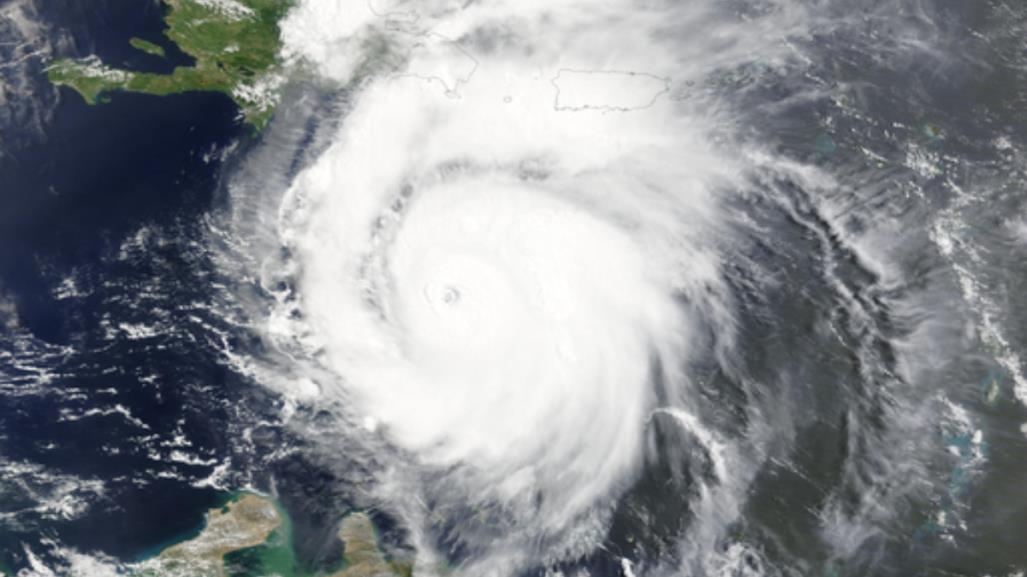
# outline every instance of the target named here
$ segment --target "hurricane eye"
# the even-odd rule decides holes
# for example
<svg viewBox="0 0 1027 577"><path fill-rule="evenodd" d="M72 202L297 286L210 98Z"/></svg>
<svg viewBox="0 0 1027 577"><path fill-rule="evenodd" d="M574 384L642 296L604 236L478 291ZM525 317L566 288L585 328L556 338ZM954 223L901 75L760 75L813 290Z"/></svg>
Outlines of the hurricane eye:
<svg viewBox="0 0 1027 577"><path fill-rule="evenodd" d="M448 305L452 305L454 306L458 304L461 298L461 293L456 287L446 286L443 292L443 302Z"/></svg>

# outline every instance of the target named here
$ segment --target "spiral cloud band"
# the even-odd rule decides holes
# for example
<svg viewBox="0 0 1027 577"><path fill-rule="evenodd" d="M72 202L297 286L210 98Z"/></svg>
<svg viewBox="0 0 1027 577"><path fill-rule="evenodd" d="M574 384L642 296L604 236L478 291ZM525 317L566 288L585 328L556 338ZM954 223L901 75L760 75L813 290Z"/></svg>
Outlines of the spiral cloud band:
<svg viewBox="0 0 1027 577"><path fill-rule="evenodd" d="M731 178L734 168L706 144L710 128L671 94L675 86L702 72L675 52L671 38L707 22L704 8L633 2L386 2L306 0L291 14L283 33L293 57L312 63L323 76L352 85L356 98L330 147L296 179L283 209L282 230L301 267L298 284L302 310L325 365L339 377L339 387L325 387L325 395L345 394L370 425L425 466L460 471L466 500L500 506L512 519L509 532L522 535L558 535L623 487L640 461L647 416L658 402L683 402L687 389L684 372L695 313L719 291L717 258L710 239L719 222L714 186Z"/></svg>

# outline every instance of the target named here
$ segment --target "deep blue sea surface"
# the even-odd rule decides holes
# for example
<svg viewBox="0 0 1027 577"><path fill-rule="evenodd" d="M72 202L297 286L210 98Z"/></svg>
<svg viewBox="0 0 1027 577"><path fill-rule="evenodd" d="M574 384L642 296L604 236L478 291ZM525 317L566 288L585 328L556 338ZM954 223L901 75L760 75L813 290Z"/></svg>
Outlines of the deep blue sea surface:
<svg viewBox="0 0 1027 577"><path fill-rule="evenodd" d="M162 98L115 93L104 106L88 106L72 90L61 88L44 133L27 133L8 141L0 162L0 292L18 320L4 329L2 349L30 361L32 366L7 365L0 402L0 458L11 467L32 468L0 481L0 513L12 518L0 528L0 560L12 567L25 566L25 545L40 551L40 540L49 539L130 559L146 549L197 527L203 510L217 502L220 490L182 481L209 476L213 465L191 465L165 460L169 449L160 443L180 438L180 450L206 463L218 463L232 453L228 421L233 419L233 388L239 380L219 365L201 330L190 335L177 320L192 306L200 316L207 296L201 253L188 247L219 186L220 150L250 138L250 130L238 122L236 106L224 95L193 93ZM129 48L127 38L138 35L159 42L162 25L159 4L116 1L81 3L48 3L42 16L54 26L74 31L73 55L95 53L112 62L159 72L187 59L163 41L173 58L165 63ZM148 327L156 317L167 319L166 330L131 337L118 325L136 323ZM60 499L88 504L88 513L61 512ZM37 76L37 91L52 90ZM32 127L4 126L6 132Z"/></svg>

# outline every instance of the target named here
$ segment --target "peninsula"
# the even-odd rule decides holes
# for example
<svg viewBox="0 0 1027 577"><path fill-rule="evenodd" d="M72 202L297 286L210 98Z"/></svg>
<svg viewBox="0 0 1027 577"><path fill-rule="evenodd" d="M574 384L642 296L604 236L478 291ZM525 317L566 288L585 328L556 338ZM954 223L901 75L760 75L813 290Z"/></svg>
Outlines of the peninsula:
<svg viewBox="0 0 1027 577"><path fill-rule="evenodd" d="M291 536L291 521L283 508L273 499L252 493L242 492L232 497L224 506L208 511L204 527L196 536L163 549L154 557L130 566L129 576L134 577L239 577L251 575L277 575L281 577L411 577L413 568L409 562L388 558L382 550L374 524L366 513L353 512L343 517L337 535L344 549L340 567L331 571L303 571L297 564ZM255 553L256 564L251 571L240 572L232 561L234 556L248 551Z"/></svg>
<svg viewBox="0 0 1027 577"><path fill-rule="evenodd" d="M47 68L47 76L53 84L70 86L90 104L102 103L106 94L115 91L137 92L159 96L194 91L211 91L224 93L234 100L246 121L259 130L264 128L273 114L283 81L279 65L280 34L279 23L291 5L291 0L163 0L165 6L166 38L195 60L194 65L177 67L169 74L157 74L111 67L95 55L77 59L58 59ZM158 57L164 57L164 50L157 43L134 37L130 42L134 48Z"/></svg>

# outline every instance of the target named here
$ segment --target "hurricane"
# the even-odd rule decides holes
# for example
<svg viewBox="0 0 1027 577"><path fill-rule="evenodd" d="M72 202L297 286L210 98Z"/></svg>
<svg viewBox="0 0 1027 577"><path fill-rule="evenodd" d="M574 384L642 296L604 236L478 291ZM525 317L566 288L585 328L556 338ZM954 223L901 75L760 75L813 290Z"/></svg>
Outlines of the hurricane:
<svg viewBox="0 0 1027 577"><path fill-rule="evenodd" d="M1027 207L1027 3L1019 0L184 0L61 2L0 1L0 484L0 575L27 577L258 576L311 577L1024 577L1027 567Z"/></svg>
<svg viewBox="0 0 1027 577"><path fill-rule="evenodd" d="M321 464L360 488L350 497L396 523L416 555L416 574L498 575L773 575L805 570L804 560L777 568L770 559L815 557L829 571L872 567L895 546L894 526L920 525L919 534L949 535L959 523L963 489L927 477L945 469L957 438L960 476L972 477L983 459L972 418L942 389L924 387L948 369L941 350L964 351L966 327L945 292L908 270L914 254L944 241L907 230L917 218L909 192L882 200L886 157L864 146L873 130L910 132L903 168L915 178L935 132L869 122L855 107L869 99L859 81L837 80L871 61L901 67L923 58L954 75L967 63L951 58L934 9L913 10L901 3L861 3L859 15L830 3L597 0L507 2L301 0L283 21L284 56L296 87L264 143L232 177L227 229L257 266L242 265L272 299L246 313L274 354L246 366L258 381L289 399L289 425L317 448ZM785 501L791 511L816 511L788 526L810 542L768 535ZM943 504L940 522L918 522L924 500ZM835 152L843 145L862 152L864 161L842 160ZM1023 377L1006 341L1010 382ZM873 43L873 27L888 27L892 41ZM890 202L887 217L868 208ZM795 118L817 118L816 129Z"/></svg>
<svg viewBox="0 0 1027 577"><path fill-rule="evenodd" d="M709 146L714 119L699 117L674 97L689 64L675 48L679 38L712 16L707 7L586 2L495 5L304 3L286 24L285 38L303 38L296 47L328 74L363 84L332 145L292 184L283 208L283 232L298 264L297 298L324 366L339 377L323 393L351 398L361 419L424 466L439 471L438 492L458 506L487 516L498 531L458 531L457 540L488 561L483 574L503 574L523 564L524 551L556 559L598 528L613 499L638 473L647 421L657 406L692 411L687 363L701 325L730 341L731 321L722 284L718 242L726 226L720 199L740 176L736 161ZM364 59L382 59L384 51L391 65L379 72ZM488 38L463 48L451 38Z"/></svg>

